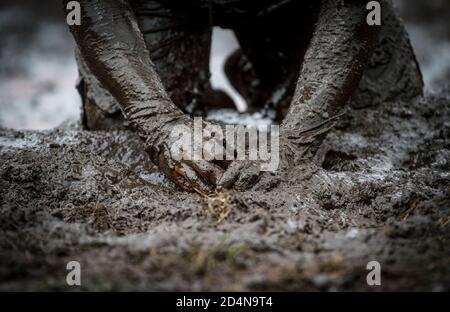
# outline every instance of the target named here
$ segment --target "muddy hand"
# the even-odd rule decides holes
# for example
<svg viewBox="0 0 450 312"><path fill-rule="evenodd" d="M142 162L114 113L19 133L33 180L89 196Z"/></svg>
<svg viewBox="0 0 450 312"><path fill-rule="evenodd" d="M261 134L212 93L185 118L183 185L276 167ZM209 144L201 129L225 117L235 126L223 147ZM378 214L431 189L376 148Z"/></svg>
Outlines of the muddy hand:
<svg viewBox="0 0 450 312"><path fill-rule="evenodd" d="M212 192L216 187L218 181L221 177L223 173L223 169L215 164L205 160L193 160L183 159L173 153L170 147L174 144L172 140L168 139L161 144L158 153L157 159L154 160L160 170L180 188L185 191L192 192L196 192L202 195L206 195Z"/></svg>
<svg viewBox="0 0 450 312"><path fill-rule="evenodd" d="M231 163L220 179L217 184L217 189L220 190L225 189L229 189L233 188L241 191L249 189L257 183L260 177L261 173L261 166L260 162L256 161L242 160L244 161L235 161Z"/></svg>
<svg viewBox="0 0 450 312"><path fill-rule="evenodd" d="M161 124L158 128L152 128L156 131L151 132L147 132L148 151L154 162L165 175L179 186L182 190L190 192L196 192L202 195L207 195L215 190L218 182L223 174L224 170L213 161L205 160L206 152L201 142L198 142L191 137L194 132L194 124L191 118L184 115L165 119L161 114L158 120ZM218 147L223 147L224 142L209 137L209 143L213 143ZM202 127L212 126L203 121ZM208 159L214 159L214 157L209 157ZM196 144L201 144L198 146L193 146Z"/></svg>

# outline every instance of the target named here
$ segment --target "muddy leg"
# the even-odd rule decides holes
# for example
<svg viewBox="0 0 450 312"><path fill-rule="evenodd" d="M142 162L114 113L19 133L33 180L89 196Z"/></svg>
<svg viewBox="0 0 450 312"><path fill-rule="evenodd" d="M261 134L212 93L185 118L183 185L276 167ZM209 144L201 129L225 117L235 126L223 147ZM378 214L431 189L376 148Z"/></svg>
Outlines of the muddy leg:
<svg viewBox="0 0 450 312"><path fill-rule="evenodd" d="M380 32L378 42L357 90L353 96L351 102L352 108L360 108L377 105L383 102L390 101L408 101L423 94L423 82L421 72L418 64L406 30L393 5L391 0L384 0L382 3L382 19L383 25Z"/></svg>

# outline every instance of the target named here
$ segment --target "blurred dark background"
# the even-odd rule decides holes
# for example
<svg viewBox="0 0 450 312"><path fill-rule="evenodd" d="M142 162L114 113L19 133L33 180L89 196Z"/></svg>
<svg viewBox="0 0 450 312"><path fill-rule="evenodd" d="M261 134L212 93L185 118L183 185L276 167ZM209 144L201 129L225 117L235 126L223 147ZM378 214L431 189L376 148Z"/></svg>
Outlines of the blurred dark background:
<svg viewBox="0 0 450 312"><path fill-rule="evenodd" d="M80 101L74 86L77 76L77 69L73 55L74 43L65 23L61 0L1 0L0 5L0 127L27 129L46 129L54 127L68 119L75 120L79 119L79 109ZM395 0L405 21L420 63L428 90L438 91L449 86L450 72L450 0ZM230 40L228 36L217 35L214 40ZM221 42L222 46L226 46L227 42Z"/></svg>

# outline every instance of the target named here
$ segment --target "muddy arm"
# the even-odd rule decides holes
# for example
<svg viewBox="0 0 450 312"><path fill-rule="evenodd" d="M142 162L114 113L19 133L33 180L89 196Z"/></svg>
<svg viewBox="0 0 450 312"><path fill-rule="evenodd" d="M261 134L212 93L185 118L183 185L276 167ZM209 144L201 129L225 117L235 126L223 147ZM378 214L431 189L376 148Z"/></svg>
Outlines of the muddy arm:
<svg viewBox="0 0 450 312"><path fill-rule="evenodd" d="M81 54L92 72L102 84L117 100L125 116L141 137L145 140L147 149L151 149L157 145L162 129L172 121L177 121L188 118L173 103L166 92L150 60L150 56L129 4L126 0L81 0L81 26L71 26L71 30L74 36ZM64 5L69 1L65 0Z"/></svg>
<svg viewBox="0 0 450 312"><path fill-rule="evenodd" d="M366 7L367 1L357 0L323 0L318 22L310 46L307 51L291 106L281 127L283 159L291 165L310 160L316 152L326 133L333 127L335 122L342 112L346 103L357 88L363 72L369 60L370 53L375 45L380 26L369 26L366 21L367 12Z"/></svg>
<svg viewBox="0 0 450 312"><path fill-rule="evenodd" d="M188 164L174 160L170 150L172 145L170 135L175 126L186 125L188 130L192 127L193 121L179 109L170 99L150 59L149 53L142 35L139 29L132 10L127 0L80 0L82 15L81 25L71 27L80 52L91 71L108 91L115 97L128 121L143 140L145 149L159 169L183 189L188 190L208 190L210 186L203 182L214 184L221 172L220 168L206 161L192 162Z"/></svg>

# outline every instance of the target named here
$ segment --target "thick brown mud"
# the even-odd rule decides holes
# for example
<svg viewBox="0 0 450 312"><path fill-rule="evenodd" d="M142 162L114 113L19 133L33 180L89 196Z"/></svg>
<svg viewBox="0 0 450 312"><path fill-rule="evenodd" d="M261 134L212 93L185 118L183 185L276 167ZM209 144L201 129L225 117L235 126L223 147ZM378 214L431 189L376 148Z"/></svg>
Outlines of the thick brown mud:
<svg viewBox="0 0 450 312"><path fill-rule="evenodd" d="M159 174L143 151L139 139L129 132L86 132L71 124L47 132L0 130L0 290L328 290L450 290L450 94L443 92L413 103L389 103L347 112L337 128L324 140L314 166L301 166L282 174L265 176L253 190L220 194L219 198L206 199L194 194L180 192ZM73 260L81 262L82 286L74 289L66 285L66 264ZM367 263L374 260L381 264L382 286L370 287L366 284Z"/></svg>

